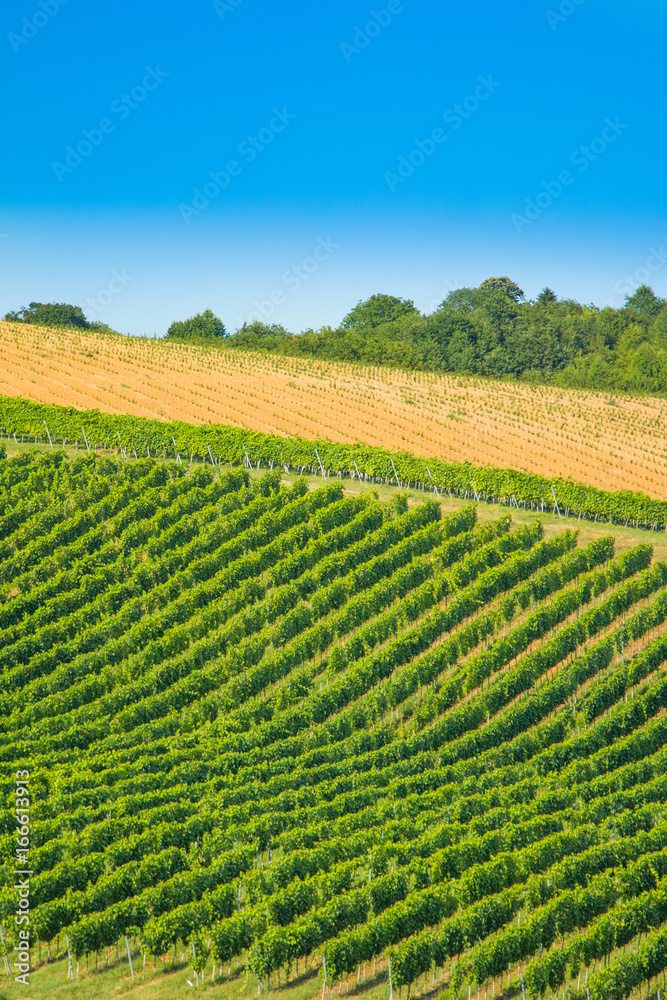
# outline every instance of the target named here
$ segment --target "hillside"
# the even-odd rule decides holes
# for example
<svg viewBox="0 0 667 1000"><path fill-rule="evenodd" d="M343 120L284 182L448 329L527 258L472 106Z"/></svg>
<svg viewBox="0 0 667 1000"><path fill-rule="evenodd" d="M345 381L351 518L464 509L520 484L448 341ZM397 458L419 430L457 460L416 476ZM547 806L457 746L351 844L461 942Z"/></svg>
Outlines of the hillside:
<svg viewBox="0 0 667 1000"><path fill-rule="evenodd" d="M30 810L28 844L18 844L15 814L7 808L2 821L3 857L30 869L31 997L110 997L129 989L156 999L182 997L192 984L230 999L268 993L303 999L348 992L382 998L399 989L456 996L540 997L569 986L573 997L606 1000L652 984L667 963L667 715L667 568L644 543L615 552L615 537L586 525L587 539L550 517L546 529L534 515L479 517L474 506L425 500L408 506L403 493L382 504L369 491L347 496L338 482L309 491L302 479L146 461L27 453L0 463L0 653L3 675L0 739L5 800ZM3 871L0 916L14 944L15 875Z"/></svg>
<svg viewBox="0 0 667 1000"><path fill-rule="evenodd" d="M0 323L0 395L19 396L39 402L198 423L225 423L270 433L375 445L448 461L466 461L572 479L607 490L632 489L663 500L667 492L667 401L654 398L611 397L607 394L496 382L490 380L405 373L388 369L204 348L76 331L48 330L27 325Z"/></svg>
<svg viewBox="0 0 667 1000"><path fill-rule="evenodd" d="M280 325L256 321L244 326L229 337L230 346L292 356L396 366L430 372L519 378L530 383L607 391L664 393L667 376L667 302L644 283L633 294L627 285L624 307L583 305L569 298L561 299L548 287L534 300L526 299L522 290L510 277L496 277L486 279L477 287L451 289L442 303L423 315L411 301L380 293L359 302L343 319L339 326L291 333ZM42 306L43 325L51 325L48 306Z"/></svg>

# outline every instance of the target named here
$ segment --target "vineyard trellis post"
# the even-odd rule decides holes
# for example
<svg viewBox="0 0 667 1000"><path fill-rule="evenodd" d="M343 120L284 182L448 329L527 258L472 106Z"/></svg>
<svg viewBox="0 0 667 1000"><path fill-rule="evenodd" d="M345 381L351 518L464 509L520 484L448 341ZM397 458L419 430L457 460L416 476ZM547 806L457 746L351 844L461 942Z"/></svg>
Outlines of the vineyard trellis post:
<svg viewBox="0 0 667 1000"><path fill-rule="evenodd" d="M325 988L327 992L327 996L329 995L329 991L327 979L326 957L323 952L323 966L324 976L323 987L322 1000L324 1000L324 996Z"/></svg>
<svg viewBox="0 0 667 1000"><path fill-rule="evenodd" d="M553 486L551 484L551 491L553 496L555 507L555 509L558 513L558 517L562 517Z"/></svg>
<svg viewBox="0 0 667 1000"><path fill-rule="evenodd" d="M120 450L126 462L128 461L127 454L127 447L124 448L122 445L122 441L119 432L117 432L117 438L118 436Z"/></svg>
<svg viewBox="0 0 667 1000"><path fill-rule="evenodd" d="M44 426L45 426L50 445L51 449L53 449L53 443L47 423L44 420Z"/></svg>
<svg viewBox="0 0 667 1000"><path fill-rule="evenodd" d="M195 944L192 940L192 950L194 962L194 967L195 975L197 982L197 986L199 986L199 978L198 971L196 967L197 963L197 958Z"/></svg>
<svg viewBox="0 0 667 1000"><path fill-rule="evenodd" d="M401 487L401 482L398 475L393 459L390 458L390 460L394 473L396 480L397 486Z"/></svg>
<svg viewBox="0 0 667 1000"><path fill-rule="evenodd" d="M7 955L6 953L3 955L7 976L11 978L11 971ZM0 924L0 937L3 947L5 944L4 931L1 922Z"/></svg>
<svg viewBox="0 0 667 1000"><path fill-rule="evenodd" d="M81 427L88 454L90 454L90 445L89 443L86 435L85 428Z"/></svg>
<svg viewBox="0 0 667 1000"><path fill-rule="evenodd" d="M251 469L252 469L252 463L245 445L242 445L245 456L245 460L247 463L247 467ZM245 462L244 465L245 467Z"/></svg>
<svg viewBox="0 0 667 1000"><path fill-rule="evenodd" d="M71 952L70 947L69 936L66 931L66 940L68 956L68 973L67 978L69 979L71 975L72 981L74 978L72 960Z"/></svg>
<svg viewBox="0 0 667 1000"><path fill-rule="evenodd" d="M355 459L353 457L352 461L358 478L361 484L362 479L361 474L358 467Z"/></svg>
<svg viewBox="0 0 667 1000"><path fill-rule="evenodd" d="M426 466L426 470L432 482L433 482L435 494L439 496L440 494L438 487L433 476L429 467L430 466Z"/></svg>
<svg viewBox="0 0 667 1000"><path fill-rule="evenodd" d="M315 450L318 460L322 474L322 478L326 480L326 473L318 450L319 449L315 449Z"/></svg>
<svg viewBox="0 0 667 1000"><path fill-rule="evenodd" d="M134 974L132 961L130 949L129 942L127 934L125 936L125 940L127 952L128 960L130 966L131 976L134 985Z"/></svg>

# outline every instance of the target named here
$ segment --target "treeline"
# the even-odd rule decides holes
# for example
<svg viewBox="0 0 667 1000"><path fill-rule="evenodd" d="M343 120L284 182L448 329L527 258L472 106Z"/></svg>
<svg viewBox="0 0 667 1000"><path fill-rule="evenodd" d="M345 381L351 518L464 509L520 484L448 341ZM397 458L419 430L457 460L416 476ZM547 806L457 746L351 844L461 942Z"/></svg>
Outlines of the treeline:
<svg viewBox="0 0 667 1000"><path fill-rule="evenodd" d="M89 321L81 307L65 303L48 303L32 302L27 306L23 306L20 310L6 312L3 318L6 322L27 324L50 328L80 329L100 332L116 333L106 324L98 320Z"/></svg>
<svg viewBox="0 0 667 1000"><path fill-rule="evenodd" d="M114 334L119 334L106 324L97 320L89 321L81 307L65 303L43 303L34 301L18 310L7 312L2 319L7 322L27 324L49 328L74 329L81 329ZM207 342L212 338L225 337L227 332L222 322L209 308L186 320L172 322L164 338L192 342Z"/></svg>
<svg viewBox="0 0 667 1000"><path fill-rule="evenodd" d="M475 287L453 290L433 313L421 314L412 301L379 293L355 305L338 326L293 333L281 325L256 320L229 334L222 322L209 308L185 320L173 322L164 336L168 340L302 357L396 367L411 370L517 379L529 383L608 391L659 393L667 392L667 303L645 284L626 297L623 308L598 307L560 298L548 287L534 300L527 300L522 289L507 277L492 277ZM88 321L79 306L33 303L22 310L5 314L5 321L113 332L102 323Z"/></svg>
<svg viewBox="0 0 667 1000"><path fill-rule="evenodd" d="M439 372L515 378L531 383L552 383L560 386L603 390L659 393L667 390L667 304L645 285L626 298L624 308L597 307L559 298L547 287L534 302L526 300L523 291L507 277L486 279L479 287L453 290L433 314L422 315L411 301L387 295L375 295L354 307L337 328L326 327L294 335L281 326L256 322L245 326L225 340L229 346L273 353Z"/></svg>

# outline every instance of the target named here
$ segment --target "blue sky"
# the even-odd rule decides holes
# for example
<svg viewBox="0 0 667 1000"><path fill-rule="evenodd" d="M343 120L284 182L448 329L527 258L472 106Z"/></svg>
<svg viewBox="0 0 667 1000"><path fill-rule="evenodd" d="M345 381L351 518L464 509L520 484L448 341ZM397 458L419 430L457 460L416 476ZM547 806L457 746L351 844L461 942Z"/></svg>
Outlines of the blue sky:
<svg viewBox="0 0 667 1000"><path fill-rule="evenodd" d="M624 291L648 278L658 293L667 294L667 213L664 66L667 8L661 0L524 0L519 5L477 0L455 6L432 0L348 0L318 5L249 0L202 0L197 2L106 0L5 0L0 15L0 72L4 117L0 196L0 314L34 300L79 302L90 316L128 333L164 334L170 322L210 306L231 329L260 316L296 330L337 323L356 301L380 290L414 299L419 309L432 310L453 287L477 284L491 274L509 274L533 297L548 283L561 295L587 302L622 304Z"/></svg>

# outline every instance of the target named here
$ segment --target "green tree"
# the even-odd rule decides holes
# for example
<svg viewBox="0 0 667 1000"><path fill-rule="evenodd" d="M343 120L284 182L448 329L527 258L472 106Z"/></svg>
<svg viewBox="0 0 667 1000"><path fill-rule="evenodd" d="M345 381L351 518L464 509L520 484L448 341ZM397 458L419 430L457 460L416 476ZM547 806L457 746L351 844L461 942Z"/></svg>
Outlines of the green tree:
<svg viewBox="0 0 667 1000"><path fill-rule="evenodd" d="M90 325L80 307L62 303L46 303L31 302L28 307L22 307L18 312L10 312L5 315L4 320L10 322L18 322L47 327L67 327L88 328Z"/></svg>
<svg viewBox="0 0 667 1000"><path fill-rule="evenodd" d="M341 324L341 329L365 333L383 324L393 322L406 315L419 315L413 301L383 294L376 294L364 301L359 301L355 307L347 314Z"/></svg>
<svg viewBox="0 0 667 1000"><path fill-rule="evenodd" d="M523 300L524 296L524 292L516 283L506 276L491 277L484 280L478 287L478 291L482 292L495 291L499 291L509 298L517 302Z"/></svg>
<svg viewBox="0 0 667 1000"><path fill-rule="evenodd" d="M475 325L464 317L460 317L450 326L447 348L447 361L451 370L472 373L478 373L480 369L477 348L477 334Z"/></svg>
<svg viewBox="0 0 667 1000"><path fill-rule="evenodd" d="M650 329L650 336L654 346L663 350L667 350L667 305L665 305L657 316Z"/></svg>
<svg viewBox="0 0 667 1000"><path fill-rule="evenodd" d="M537 299L537 303L541 305L548 305L557 303L558 299L555 293L551 288L547 286L542 290Z"/></svg>
<svg viewBox="0 0 667 1000"><path fill-rule="evenodd" d="M184 321L174 321L167 331L166 338L184 340L192 340L222 338L226 336L226 331L223 323L209 308Z"/></svg>
<svg viewBox="0 0 667 1000"><path fill-rule="evenodd" d="M466 287L451 291L440 306L438 311L444 311L451 309L457 312L469 315L473 313L475 306L475 289Z"/></svg>
<svg viewBox="0 0 667 1000"><path fill-rule="evenodd" d="M509 334L505 341L505 358L507 371L519 375L529 371L540 371L549 376L563 367L563 352L556 333L547 323L539 329L530 324L521 324Z"/></svg>
<svg viewBox="0 0 667 1000"><path fill-rule="evenodd" d="M585 307L576 302L566 301L560 304L565 311L561 332L561 342L566 358L571 360L584 354L590 353L600 322L600 312L594 307Z"/></svg>
<svg viewBox="0 0 667 1000"><path fill-rule="evenodd" d="M665 391L667 387L667 354L662 351L656 351L651 344L643 342L631 356L627 369L628 384L630 388L642 391L654 392Z"/></svg>
<svg viewBox="0 0 667 1000"><path fill-rule="evenodd" d="M643 316L651 318L657 316L665 304L665 300L658 298L650 286L643 284L630 296L626 295L625 300L626 308L635 310Z"/></svg>
<svg viewBox="0 0 667 1000"><path fill-rule="evenodd" d="M611 349L615 347L628 324L628 315L622 310L605 307L598 314L595 333L592 344L593 350L597 350L603 345Z"/></svg>
<svg viewBox="0 0 667 1000"><path fill-rule="evenodd" d="M636 322L630 324L623 333L619 340L617 348L617 362L624 371L628 370L633 357L638 348L648 340L648 336L643 324Z"/></svg>
<svg viewBox="0 0 667 1000"><path fill-rule="evenodd" d="M608 356L610 352L599 352L582 357L577 357L561 374L555 375L554 384L577 388L583 388L613 390L618 390L623 388L625 384L625 378L623 374Z"/></svg>
<svg viewBox="0 0 667 1000"><path fill-rule="evenodd" d="M266 324L256 320L251 324L245 324L229 337L229 346L239 348L263 350L280 352L281 348L286 342L291 342L295 337L280 324Z"/></svg>
<svg viewBox="0 0 667 1000"><path fill-rule="evenodd" d="M509 373L511 369L505 348L505 342L515 331L522 306L520 302L524 297L524 292L516 283L506 276L487 278L474 292L474 318L478 321L477 348L481 373L498 376Z"/></svg>

